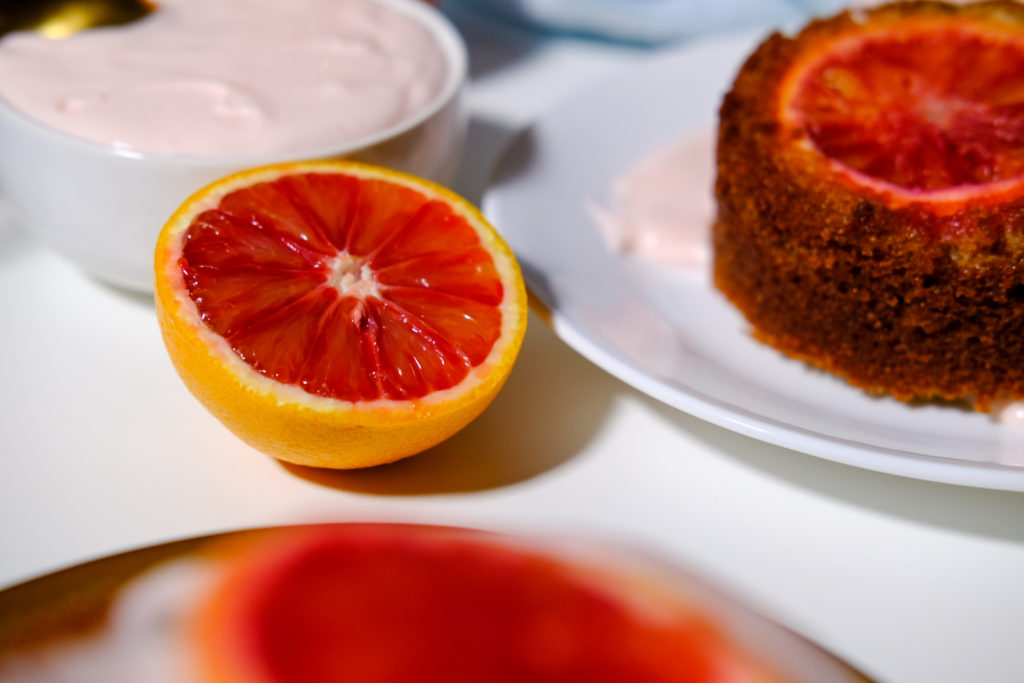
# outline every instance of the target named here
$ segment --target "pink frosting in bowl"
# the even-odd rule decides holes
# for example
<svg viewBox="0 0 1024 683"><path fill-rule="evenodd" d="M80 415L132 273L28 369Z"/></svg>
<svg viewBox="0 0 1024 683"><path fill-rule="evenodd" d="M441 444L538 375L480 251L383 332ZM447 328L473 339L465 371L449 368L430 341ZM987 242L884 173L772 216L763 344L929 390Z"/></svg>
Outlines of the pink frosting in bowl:
<svg viewBox="0 0 1024 683"><path fill-rule="evenodd" d="M466 132L462 96L467 73L466 49L457 32L438 10L418 0L164 0L156 12L133 24L86 31L58 42L27 34L10 34L0 41L0 201L7 203L16 221L90 273L117 285L144 292L152 288L152 250L158 230L183 200L206 183L242 169L284 161L317 158L352 158L401 170L443 183L451 180Z"/></svg>

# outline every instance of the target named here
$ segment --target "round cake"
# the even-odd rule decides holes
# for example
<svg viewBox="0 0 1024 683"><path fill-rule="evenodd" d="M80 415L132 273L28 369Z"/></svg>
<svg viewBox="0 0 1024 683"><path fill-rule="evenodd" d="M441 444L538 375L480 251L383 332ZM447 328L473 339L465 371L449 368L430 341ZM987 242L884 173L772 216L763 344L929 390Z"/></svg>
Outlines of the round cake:
<svg viewBox="0 0 1024 683"><path fill-rule="evenodd" d="M789 355L846 378L853 385L901 399L965 400L984 412L995 400L1024 398L1024 5L1008 0L962 5L933 2L896 3L812 22L792 38L774 33L744 63L720 110L716 184L717 216L713 227L714 283L750 321L757 338Z"/></svg>

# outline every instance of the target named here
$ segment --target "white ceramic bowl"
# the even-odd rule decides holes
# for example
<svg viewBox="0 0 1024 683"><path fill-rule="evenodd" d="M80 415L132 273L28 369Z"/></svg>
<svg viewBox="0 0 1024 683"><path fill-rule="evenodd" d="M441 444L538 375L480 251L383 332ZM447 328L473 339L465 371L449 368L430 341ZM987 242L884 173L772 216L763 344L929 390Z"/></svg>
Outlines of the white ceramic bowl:
<svg viewBox="0 0 1024 683"><path fill-rule="evenodd" d="M170 215L192 192L221 177L242 169L289 160L323 158L352 158L409 172L442 183L450 182L459 159L466 126L462 95L467 76L466 47L456 30L440 12L421 0L377 0L416 20L435 37L449 64L448 76L442 90L429 105L409 119L377 133L342 144L288 154L220 157L168 156L127 151L72 136L39 123L0 100L0 196L18 224L98 278L137 291L151 291L153 250L158 232Z"/></svg>

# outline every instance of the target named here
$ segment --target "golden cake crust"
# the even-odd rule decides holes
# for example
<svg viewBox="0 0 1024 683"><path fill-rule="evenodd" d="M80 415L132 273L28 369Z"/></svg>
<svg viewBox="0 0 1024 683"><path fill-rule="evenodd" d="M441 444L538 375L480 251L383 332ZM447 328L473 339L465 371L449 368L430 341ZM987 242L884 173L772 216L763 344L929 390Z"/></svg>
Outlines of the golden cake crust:
<svg viewBox="0 0 1024 683"><path fill-rule="evenodd" d="M792 39L777 33L767 38L746 61L721 106L715 191L718 211L713 230L715 284L751 322L756 337L788 354L846 378L853 385L906 400L917 398L968 399L980 410L987 410L994 399L1024 397L1024 192L1020 187L952 204L909 200L852 181L780 115L786 80L795 65L838 36L906 18L954 16L1024 32L1024 4L1002 0L963 7L935 2L903 3L813 22Z"/></svg>

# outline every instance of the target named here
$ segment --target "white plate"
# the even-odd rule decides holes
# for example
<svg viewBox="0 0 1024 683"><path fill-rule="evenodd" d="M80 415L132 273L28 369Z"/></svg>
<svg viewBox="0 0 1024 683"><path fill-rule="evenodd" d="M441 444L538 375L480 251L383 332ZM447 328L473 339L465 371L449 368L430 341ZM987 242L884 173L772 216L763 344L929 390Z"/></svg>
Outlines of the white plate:
<svg viewBox="0 0 1024 683"><path fill-rule="evenodd" d="M759 36L744 35L696 43L659 55L550 112L513 144L485 197L484 210L517 253L531 291L550 309L556 334L592 362L646 394L697 417L754 438L846 464L909 477L988 488L1024 490L1024 429L996 423L991 417L954 406L935 404L908 405L888 398L874 398L829 375L806 367L752 340L745 321L710 284L707 271L672 270L611 252L586 206L607 197L612 181L633 163L658 146L714 126L721 96Z"/></svg>

